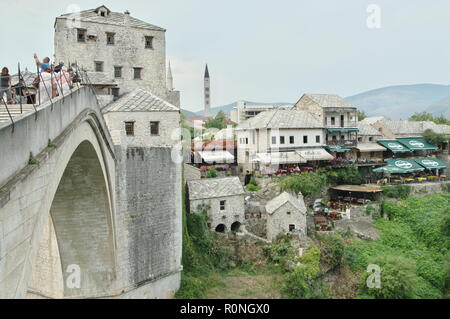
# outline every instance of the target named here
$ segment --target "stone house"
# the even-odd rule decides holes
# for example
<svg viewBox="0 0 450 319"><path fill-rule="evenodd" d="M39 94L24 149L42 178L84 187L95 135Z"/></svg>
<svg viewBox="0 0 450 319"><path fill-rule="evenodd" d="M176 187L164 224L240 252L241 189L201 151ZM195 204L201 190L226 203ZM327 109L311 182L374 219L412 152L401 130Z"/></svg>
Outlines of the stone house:
<svg viewBox="0 0 450 319"><path fill-rule="evenodd" d="M329 151L334 155L338 157L346 157L346 153L351 151L349 147L355 147L357 143L358 130L357 126L358 122L357 108L346 100L337 95L327 94L304 94L294 106L294 109L309 111L317 117L326 130L325 135L325 143Z"/></svg>
<svg viewBox="0 0 450 319"><path fill-rule="evenodd" d="M179 92L173 89L171 69L167 70L166 63L165 29L140 20L131 16L128 10L124 13L113 12L104 5L97 8L79 12L64 14L56 18L54 26L55 32L55 58L57 62L62 61L67 64L76 62L81 67L87 71L98 94L104 96L117 97L138 88L146 89L174 105L180 107L180 101Z"/></svg>
<svg viewBox="0 0 450 319"><path fill-rule="evenodd" d="M238 177L227 177L223 178L217 178L194 180L188 182L188 199L189 204L188 208L190 213L198 212L203 207L207 207L209 220L208 225L210 229L219 232L237 231L244 221L245 217L244 189Z"/></svg>
<svg viewBox="0 0 450 319"><path fill-rule="evenodd" d="M252 171L271 172L275 171L280 167L284 165L296 165L312 161L329 160L333 158L330 154L323 149L324 143L324 126L314 115L307 111L292 109L279 108L262 112L238 125L236 129L237 147L237 161L242 173L246 170Z"/></svg>
<svg viewBox="0 0 450 319"><path fill-rule="evenodd" d="M368 124L363 122L359 122L357 127L359 131L358 134L358 141L357 146L352 148L351 157L353 160L357 160L359 162L365 162L383 158L383 154L386 150L386 148L376 142L382 139L383 135L376 129L372 126Z"/></svg>
<svg viewBox="0 0 450 319"><path fill-rule="evenodd" d="M307 233L306 216L307 209L301 193L296 197L288 192L284 192L274 198L266 204L267 220L267 238L272 241L280 234L295 233L305 237Z"/></svg>

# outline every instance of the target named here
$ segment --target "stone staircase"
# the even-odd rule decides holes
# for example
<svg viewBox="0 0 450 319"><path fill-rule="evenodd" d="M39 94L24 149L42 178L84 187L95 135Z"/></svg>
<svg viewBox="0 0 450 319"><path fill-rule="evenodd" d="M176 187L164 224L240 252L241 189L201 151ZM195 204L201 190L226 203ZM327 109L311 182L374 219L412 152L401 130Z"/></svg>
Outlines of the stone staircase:
<svg viewBox="0 0 450 319"><path fill-rule="evenodd" d="M32 104L23 104L22 107L22 114L21 112L20 105L18 104L11 104L13 105L8 105L8 108L10 113L13 118L21 116L27 113L34 112L34 109ZM7 110L4 104L0 104L0 122L10 122L10 118L8 114Z"/></svg>

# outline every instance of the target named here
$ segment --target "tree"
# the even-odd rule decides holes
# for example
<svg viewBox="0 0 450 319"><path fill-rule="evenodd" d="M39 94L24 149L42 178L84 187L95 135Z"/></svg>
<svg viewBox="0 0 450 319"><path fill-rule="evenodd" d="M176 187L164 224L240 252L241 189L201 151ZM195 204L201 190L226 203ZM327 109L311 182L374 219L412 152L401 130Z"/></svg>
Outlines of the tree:
<svg viewBox="0 0 450 319"><path fill-rule="evenodd" d="M374 274L365 273L362 284L363 288L362 290L368 295L380 299L404 299L417 297L416 292L417 283L419 279L416 270L415 264L413 260L401 256L393 255L383 255L373 260L372 264L379 266L381 270L380 277L380 288L371 288L367 287L367 280L368 276Z"/></svg>
<svg viewBox="0 0 450 319"><path fill-rule="evenodd" d="M227 119L227 118L224 112L223 111L219 111L215 117L215 118L210 119L205 123L205 127L208 128L213 128L222 129L226 127Z"/></svg>
<svg viewBox="0 0 450 319"><path fill-rule="evenodd" d="M210 168L206 173L206 178L216 178L217 176L217 170L214 168Z"/></svg>
<svg viewBox="0 0 450 319"><path fill-rule="evenodd" d="M449 135L436 133L432 130L430 129L428 129L424 131L423 136L429 143L436 145L443 143L449 140L450 138L450 136Z"/></svg>
<svg viewBox="0 0 450 319"><path fill-rule="evenodd" d="M365 112L363 111L358 111L358 121L360 121L364 120L367 116Z"/></svg>
<svg viewBox="0 0 450 319"><path fill-rule="evenodd" d="M433 114L426 112L421 112L419 113L415 113L408 119L411 121L431 121L435 123L436 124L445 124L450 125L450 120L446 118L442 115L438 116L439 117L434 117Z"/></svg>

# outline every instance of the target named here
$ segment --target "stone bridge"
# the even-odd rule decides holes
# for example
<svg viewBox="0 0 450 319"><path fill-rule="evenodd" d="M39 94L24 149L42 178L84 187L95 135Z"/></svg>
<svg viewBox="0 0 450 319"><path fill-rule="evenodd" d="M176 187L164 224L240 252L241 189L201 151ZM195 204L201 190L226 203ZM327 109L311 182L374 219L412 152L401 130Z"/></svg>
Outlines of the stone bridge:
<svg viewBox="0 0 450 319"><path fill-rule="evenodd" d="M171 269L155 278L148 276L144 282L137 283L130 279L129 271L131 267L120 247L124 247L124 243L118 243L117 238L127 238L121 233L123 228L117 227L116 204L116 173L117 161L112 141L94 93L87 87L81 87L65 97L54 99L53 103L40 106L36 112L27 112L14 118L14 125L8 120L0 122L0 298L95 298L118 297L146 297L161 298L168 297L178 288L180 267L178 254L174 259Z"/></svg>

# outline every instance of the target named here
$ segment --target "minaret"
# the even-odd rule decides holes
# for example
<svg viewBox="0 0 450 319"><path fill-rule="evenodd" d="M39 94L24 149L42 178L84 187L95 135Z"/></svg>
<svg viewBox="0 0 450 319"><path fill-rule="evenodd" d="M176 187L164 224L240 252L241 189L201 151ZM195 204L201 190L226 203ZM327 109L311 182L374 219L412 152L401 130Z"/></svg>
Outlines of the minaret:
<svg viewBox="0 0 450 319"><path fill-rule="evenodd" d="M170 91L174 90L173 89L173 78L171 68L170 62L169 60L168 67L166 82L167 88Z"/></svg>
<svg viewBox="0 0 450 319"><path fill-rule="evenodd" d="M205 117L209 117L211 114L210 108L211 108L210 86L210 80L208 68L207 63L206 66L204 78L204 115Z"/></svg>

